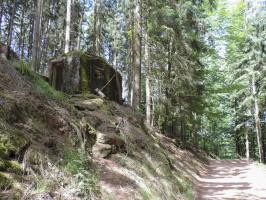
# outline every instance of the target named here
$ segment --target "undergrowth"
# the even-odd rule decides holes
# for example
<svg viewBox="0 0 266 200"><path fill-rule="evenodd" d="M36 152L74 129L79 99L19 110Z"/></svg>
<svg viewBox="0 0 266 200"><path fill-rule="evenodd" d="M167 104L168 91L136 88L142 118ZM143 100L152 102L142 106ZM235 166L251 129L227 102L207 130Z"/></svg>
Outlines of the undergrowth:
<svg viewBox="0 0 266 200"><path fill-rule="evenodd" d="M64 164L63 162L65 170L74 175L76 187L80 193L78 194L86 199L91 199L98 194L99 194L99 189L97 185L97 184L99 180L99 175L97 169L93 165L87 154L87 153L82 152L82 150L75 150L65 149Z"/></svg>
<svg viewBox="0 0 266 200"><path fill-rule="evenodd" d="M40 93L48 97L49 98L56 100L61 100L65 99L65 94L59 91L57 91L51 86L38 74L32 71L29 63L23 60L19 61L20 62L15 63L15 67L21 74L29 79L33 84L36 90Z"/></svg>

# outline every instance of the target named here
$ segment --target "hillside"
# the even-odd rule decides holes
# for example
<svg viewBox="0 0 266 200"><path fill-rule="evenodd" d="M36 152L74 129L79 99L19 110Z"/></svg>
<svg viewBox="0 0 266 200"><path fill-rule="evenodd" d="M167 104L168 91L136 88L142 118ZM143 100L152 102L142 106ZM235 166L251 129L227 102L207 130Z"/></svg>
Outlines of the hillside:
<svg viewBox="0 0 266 200"><path fill-rule="evenodd" d="M0 60L0 179L1 199L105 199L121 200L144 199L193 199L194 192L192 187L193 183L200 172L205 170L205 160L202 152L180 146L178 141L167 137L158 130L147 127L141 115L134 115L130 107L119 105L90 94L69 96L55 91L42 79L30 71L24 62L17 63L9 61Z"/></svg>

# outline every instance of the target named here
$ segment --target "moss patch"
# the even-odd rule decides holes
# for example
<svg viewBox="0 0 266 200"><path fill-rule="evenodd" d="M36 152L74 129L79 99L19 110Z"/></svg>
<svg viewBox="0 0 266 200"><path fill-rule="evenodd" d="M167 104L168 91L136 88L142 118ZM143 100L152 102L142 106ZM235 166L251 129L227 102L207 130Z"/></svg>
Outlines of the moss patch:
<svg viewBox="0 0 266 200"><path fill-rule="evenodd" d="M0 158L4 159L9 158L14 158L20 156L20 154L23 149L29 143L22 134L21 132L15 129L10 129L8 130L0 130Z"/></svg>
<svg viewBox="0 0 266 200"><path fill-rule="evenodd" d="M88 69L83 63L81 66L80 73L81 81L80 79L81 83L81 87L82 93L86 93L89 92L89 80Z"/></svg>

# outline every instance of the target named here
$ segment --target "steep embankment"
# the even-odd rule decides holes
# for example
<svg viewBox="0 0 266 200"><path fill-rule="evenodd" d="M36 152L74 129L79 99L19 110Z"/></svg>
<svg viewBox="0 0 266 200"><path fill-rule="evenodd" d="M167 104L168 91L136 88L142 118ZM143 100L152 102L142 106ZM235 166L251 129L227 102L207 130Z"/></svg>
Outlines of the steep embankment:
<svg viewBox="0 0 266 200"><path fill-rule="evenodd" d="M194 152L177 147L175 140L166 137L157 130L148 128L143 123L142 116L133 116L131 108L101 99L92 95L84 95L66 96L51 89L48 84L39 77L31 73L25 64L12 64L6 61L0 60L0 192L0 199L108 199L120 200L145 199L193 199L192 183L199 173L205 169L202 152Z"/></svg>

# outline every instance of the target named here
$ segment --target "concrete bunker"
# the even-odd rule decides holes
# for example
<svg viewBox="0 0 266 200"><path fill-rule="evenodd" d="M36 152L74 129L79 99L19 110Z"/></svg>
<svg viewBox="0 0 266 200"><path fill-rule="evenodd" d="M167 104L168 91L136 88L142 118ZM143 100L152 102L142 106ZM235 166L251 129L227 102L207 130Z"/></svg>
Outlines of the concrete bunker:
<svg viewBox="0 0 266 200"><path fill-rule="evenodd" d="M101 57L82 52L75 51L64 55L56 59L50 61L49 66L49 81L52 86L57 90L65 92L69 94L74 94L90 92L90 93L97 94L96 89L98 89L110 100L120 103L122 102L122 78L121 74L117 71L102 58Z"/></svg>

